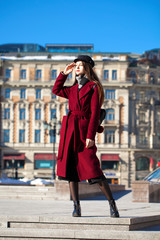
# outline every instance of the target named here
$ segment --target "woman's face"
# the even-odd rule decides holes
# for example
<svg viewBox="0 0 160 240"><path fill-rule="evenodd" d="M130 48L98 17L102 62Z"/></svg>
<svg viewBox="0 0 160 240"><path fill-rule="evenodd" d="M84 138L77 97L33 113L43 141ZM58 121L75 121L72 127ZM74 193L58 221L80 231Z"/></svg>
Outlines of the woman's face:
<svg viewBox="0 0 160 240"><path fill-rule="evenodd" d="M82 61L78 61L75 63L75 67L76 75L81 75L85 74L84 67Z"/></svg>

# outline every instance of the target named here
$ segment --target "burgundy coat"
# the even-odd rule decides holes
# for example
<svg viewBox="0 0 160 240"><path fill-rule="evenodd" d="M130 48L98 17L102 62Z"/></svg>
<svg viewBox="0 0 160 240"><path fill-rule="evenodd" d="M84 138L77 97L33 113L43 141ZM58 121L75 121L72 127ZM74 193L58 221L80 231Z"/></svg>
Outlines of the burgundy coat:
<svg viewBox="0 0 160 240"><path fill-rule="evenodd" d="M90 81L86 83L78 93L78 83L70 87L63 86L67 77L67 76L60 73L56 81L52 91L56 95L69 99L69 111L68 115L63 117L61 129L60 134L60 140L58 153L57 164L57 175L62 177L66 177L66 170L67 164L68 150L71 143L73 145L73 149L75 153L77 164L76 162L77 171L80 181L84 180L98 177L103 174L100 166L99 160L96 155L97 149L95 145L88 149L85 146L86 142L86 138L94 140L99 123L100 111L99 98L98 89L97 85L93 90L95 83ZM74 138L70 138L74 135Z"/></svg>

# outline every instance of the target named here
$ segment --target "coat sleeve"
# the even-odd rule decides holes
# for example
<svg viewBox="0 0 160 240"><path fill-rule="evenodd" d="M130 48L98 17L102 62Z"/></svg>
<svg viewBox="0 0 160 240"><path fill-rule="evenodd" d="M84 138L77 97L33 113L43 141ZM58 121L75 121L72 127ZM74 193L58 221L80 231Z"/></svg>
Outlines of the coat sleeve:
<svg viewBox="0 0 160 240"><path fill-rule="evenodd" d="M87 138L90 139L94 140L95 138L96 132L98 128L99 124L100 115L100 111L99 96L98 89L97 85L94 89L94 92L91 99L91 117L89 122L87 134Z"/></svg>
<svg viewBox="0 0 160 240"><path fill-rule="evenodd" d="M70 87L63 86L66 80L68 75L64 75L61 73L60 73L57 78L52 90L52 93L61 97L67 98L68 99L70 91Z"/></svg>

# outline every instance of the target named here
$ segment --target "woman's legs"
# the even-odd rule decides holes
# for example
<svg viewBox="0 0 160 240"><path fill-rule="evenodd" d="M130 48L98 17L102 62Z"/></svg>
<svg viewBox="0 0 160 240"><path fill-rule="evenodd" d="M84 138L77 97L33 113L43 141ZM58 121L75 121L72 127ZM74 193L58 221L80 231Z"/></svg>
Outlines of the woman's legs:
<svg viewBox="0 0 160 240"><path fill-rule="evenodd" d="M117 210L116 204L113 198L112 193L111 191L108 183L107 180L101 180L103 181L99 181L98 183L101 190L104 194L108 200L109 201L110 209L110 213L111 217L119 217L118 208Z"/></svg>
<svg viewBox="0 0 160 240"><path fill-rule="evenodd" d="M78 203L79 199L79 190L78 192L79 188L78 190L79 185L78 187L78 182L76 182L70 181L69 184L70 191L72 199L75 203L76 200Z"/></svg>
<svg viewBox="0 0 160 240"><path fill-rule="evenodd" d="M113 200L112 192L111 191L108 183L107 180L102 180L104 181L99 181L98 183L101 190L104 194L108 200L108 201Z"/></svg>
<svg viewBox="0 0 160 240"><path fill-rule="evenodd" d="M74 203L74 208L72 216L75 217L80 217L81 215L81 211L79 199L79 187L78 182L76 182L70 181L69 184L70 191L72 199Z"/></svg>

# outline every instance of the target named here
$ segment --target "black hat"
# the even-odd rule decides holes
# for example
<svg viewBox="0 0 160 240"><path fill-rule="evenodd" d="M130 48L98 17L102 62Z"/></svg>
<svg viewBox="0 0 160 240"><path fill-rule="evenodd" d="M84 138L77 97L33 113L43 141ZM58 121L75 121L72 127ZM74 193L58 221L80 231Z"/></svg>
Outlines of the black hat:
<svg viewBox="0 0 160 240"><path fill-rule="evenodd" d="M94 62L90 56L86 55L80 55L74 60L75 64L77 61L83 61L87 63L91 64L91 65L93 68L95 64L94 63Z"/></svg>

